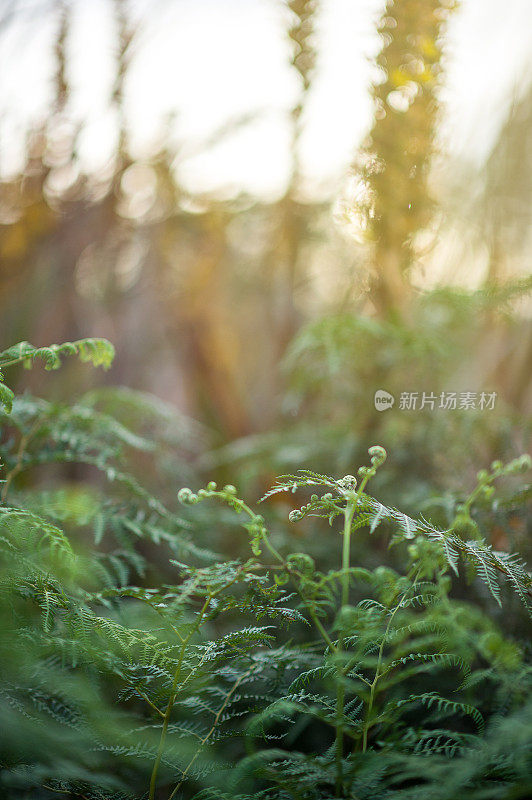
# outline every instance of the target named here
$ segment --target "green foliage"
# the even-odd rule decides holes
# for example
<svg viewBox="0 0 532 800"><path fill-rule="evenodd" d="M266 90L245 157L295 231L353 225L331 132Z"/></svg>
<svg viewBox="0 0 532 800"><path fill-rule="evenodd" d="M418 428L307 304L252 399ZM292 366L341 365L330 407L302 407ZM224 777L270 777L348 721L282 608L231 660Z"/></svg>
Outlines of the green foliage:
<svg viewBox="0 0 532 800"><path fill-rule="evenodd" d="M46 370L58 369L61 365L61 358L68 355L77 355L82 362L88 362L95 366L102 366L105 370L110 367L114 357L114 348L108 340L97 338L87 338L74 342L67 342L60 345L55 344L48 347L36 348L28 342L21 342L0 353L0 406L4 407L7 413L10 413L14 396L12 391L3 383L2 369L21 363L27 369L32 367L35 359L43 360Z"/></svg>
<svg viewBox="0 0 532 800"><path fill-rule="evenodd" d="M21 342L0 353L0 365L4 367L22 363L25 368L31 368L35 359L43 360L47 370L58 369L61 365L61 357L68 355L78 355L82 362L88 362L96 366L103 366L105 370L110 367L114 357L114 347L105 339L88 338L73 342L66 342L60 345L55 344L47 347L36 348L28 342Z"/></svg>
<svg viewBox="0 0 532 800"><path fill-rule="evenodd" d="M265 494L262 514L238 496L236 486L209 481L203 490L182 489L162 501L150 491L166 433L175 438L175 474L184 475L197 430L148 396L112 391L83 396L70 406L25 396L14 400L11 414L3 415L1 454L5 472L0 508L1 618L0 655L3 677L0 723L11 734L0 741L2 797L41 800L57 795L91 798L194 798L305 798L441 798L526 797L530 787L530 673L522 644L503 635L493 620L475 605L454 598L461 574L488 590L499 604L510 602L498 579L504 578L528 607L532 581L519 557L495 550L482 536L483 518L499 503L510 502L514 509L527 498L520 488L504 501L497 489L531 468L528 455L478 473L478 484L466 498L452 505L448 528L404 513L372 496L367 486L386 472L387 451L379 445L369 448L370 464L340 478L305 469L279 477ZM362 563L364 537L391 546L397 565ZM292 529L315 518L327 543L329 559ZM243 532L233 556L212 549L224 542L224 529ZM275 511L284 498L296 500L286 523ZM165 493L168 463L161 468Z"/></svg>

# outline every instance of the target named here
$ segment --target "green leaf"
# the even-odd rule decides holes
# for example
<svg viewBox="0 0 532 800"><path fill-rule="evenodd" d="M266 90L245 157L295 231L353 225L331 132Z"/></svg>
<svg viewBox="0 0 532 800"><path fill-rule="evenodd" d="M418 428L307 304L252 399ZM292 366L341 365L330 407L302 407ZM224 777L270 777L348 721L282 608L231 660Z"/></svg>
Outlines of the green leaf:
<svg viewBox="0 0 532 800"><path fill-rule="evenodd" d="M14 394L12 390L3 383L0 383L0 403L4 408L6 413L9 414L11 411L14 398Z"/></svg>

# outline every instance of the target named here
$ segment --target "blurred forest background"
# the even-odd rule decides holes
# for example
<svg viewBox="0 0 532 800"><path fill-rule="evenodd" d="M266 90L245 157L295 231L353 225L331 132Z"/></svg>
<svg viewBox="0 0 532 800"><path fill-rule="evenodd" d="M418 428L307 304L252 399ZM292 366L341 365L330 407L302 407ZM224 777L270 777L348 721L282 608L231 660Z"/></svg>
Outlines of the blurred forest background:
<svg viewBox="0 0 532 800"><path fill-rule="evenodd" d="M191 9L189 2L23 2L4 0L0 6L0 44L3 48L0 130L0 335L5 347L24 339L38 345L90 336L107 336L118 350L112 371L101 376L70 363L45 389L59 397L73 397L99 382L148 391L205 426L191 459L199 472L240 468L241 480L262 483L274 473L299 466L347 471L369 444L379 442L390 449L402 492L409 476L417 480L412 493L422 496L428 483L459 486L488 460L530 450L532 339L531 271L532 83L529 64L500 56L482 64L495 85L508 68L505 102L484 81L483 109L470 150L449 147L446 82L459 46L448 33L469 12L471 48L482 59L484 28L472 26L474 0L402 0L352 4L350 20L361 10L361 30L343 29L344 54L336 53L338 91L332 98L351 119L360 116L361 136L342 144L350 162L321 178L312 168L309 119L323 119L318 146L325 155L339 144L326 136L331 101L323 87L324 55L336 13L351 4L304 0L195 3L197 40L187 43L192 57L182 73L145 71L154 93L168 101L149 144L138 145L138 131L153 112L136 107L130 75L146 65L146 41L164 32L170 42ZM258 58L263 79L287 83L282 109L261 109L243 89L239 115L220 113L220 125L202 135L181 131L179 99L186 84L199 110L214 99L201 88L217 79L216 57L225 52L236 61L235 75L255 74ZM401 391L498 392L495 410L398 410ZM105 121L102 133L85 121L74 72L84 50L85 87L108 66L107 96L96 105ZM259 128L252 154L266 183L241 180L250 146L245 134ZM532 19L529 5L515 2L504 11L522 37ZM263 29L252 25L255 6L277 34L268 64ZM42 392L45 376L37 370L18 374L19 386ZM383 388L397 397L393 411L376 412L372 395ZM502 13L498 5L483 4L487 27ZM83 8L98 9L83 37ZM18 61L26 63L25 86L17 86ZM453 79L470 87L472 103L476 89L465 73ZM365 71L350 75L355 50ZM33 110L24 95L34 82L36 102ZM223 179L234 167L235 181Z"/></svg>

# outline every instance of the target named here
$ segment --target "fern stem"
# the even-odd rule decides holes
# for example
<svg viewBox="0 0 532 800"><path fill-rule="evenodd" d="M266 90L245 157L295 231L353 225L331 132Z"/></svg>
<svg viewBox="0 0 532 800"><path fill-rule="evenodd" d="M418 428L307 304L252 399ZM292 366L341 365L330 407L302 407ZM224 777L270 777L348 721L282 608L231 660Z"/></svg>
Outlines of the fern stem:
<svg viewBox="0 0 532 800"><path fill-rule="evenodd" d="M370 687L370 695L363 732L362 747L362 752L365 753L367 749L368 731L372 727L371 714L373 709L378 681L382 676L381 669L385 643L386 643L392 622L404 599L411 588L415 587L419 576L419 571L412 584L403 594L390 615L385 631L380 644L375 675Z"/></svg>
<svg viewBox="0 0 532 800"><path fill-rule="evenodd" d="M264 530L261 535L262 540L272 556L278 561L284 565L285 560L269 540L268 535ZM240 507L241 511L244 511L253 521L257 517L250 507L243 501L239 499L235 499L235 503ZM215 493L219 495L223 497L222 493Z"/></svg>
<svg viewBox="0 0 532 800"><path fill-rule="evenodd" d="M163 753L168 727L176 696L176 690L181 671L187 644L199 628L209 604L213 596L209 593L200 611L199 618L187 637L184 639L181 647L177 665L172 684L170 695L164 717L157 753L150 780L149 796L149 800L154 800L158 773Z"/></svg>
<svg viewBox="0 0 532 800"><path fill-rule="evenodd" d="M358 501L364 490L372 474L368 473L364 477L359 487L355 493L349 493L344 512L343 550L342 557L342 569L343 573L342 580L342 606L347 605L349 600L349 579L350 557L350 544L351 530L353 518Z"/></svg>
<svg viewBox="0 0 532 800"><path fill-rule="evenodd" d="M165 741L172 710L175 701L177 685L179 678L184 657L186 645L191 635L184 641L181 647L180 654L171 689L171 693L163 719L163 724L156 757L150 780L149 796L149 800L154 800L158 773L164 749Z"/></svg>
<svg viewBox="0 0 532 800"><path fill-rule="evenodd" d="M2 369L16 365L23 362L24 358L23 356L22 356L0 363L0 368Z"/></svg>
<svg viewBox="0 0 532 800"><path fill-rule="evenodd" d="M165 716L163 712L154 704L144 692L135 686L135 690L146 702L164 721Z"/></svg>
<svg viewBox="0 0 532 800"><path fill-rule="evenodd" d="M344 712L345 693L343 683L343 674L340 670L337 692L337 699L336 712L337 716L336 731L336 764L337 768L336 775L336 795L340 797L343 790L343 751L344 739L343 724L342 720Z"/></svg>
<svg viewBox="0 0 532 800"><path fill-rule="evenodd" d="M333 652L337 652L338 648L331 639L326 630L314 611L309 607L307 606L310 615L313 621L329 648Z"/></svg>
<svg viewBox="0 0 532 800"><path fill-rule="evenodd" d="M349 600L349 582L350 554L350 547L351 527L358 495L353 502L348 503L344 512L343 550L342 555L342 606L347 605Z"/></svg>
<svg viewBox="0 0 532 800"><path fill-rule="evenodd" d="M170 696L163 720L163 724L156 757L150 780L149 800L154 800L158 772L162 758L163 751L169 723L177 692L177 686L187 645L191 638L199 629L209 605L214 598L237 581L240 570L235 577L215 591L208 594L199 613L198 619L188 635L183 641L180 651L178 662L171 689ZM184 685L190 676L189 674L182 685Z"/></svg>
<svg viewBox="0 0 532 800"><path fill-rule="evenodd" d="M23 465L22 463L26 449L32 437L38 428L41 422L41 418L37 417L30 429L27 433L22 436L19 445L17 452L16 462L14 466L7 474L0 498L0 503L5 503L10 486L13 480L23 469Z"/></svg>
<svg viewBox="0 0 532 800"><path fill-rule="evenodd" d="M366 715L366 720L364 724L362 746L362 752L365 753L367 749L367 743L368 733L371 726L371 716L373 708L377 686L379 680L381 676L380 670L382 663L384 648L393 619L401 604L397 604L390 616L386 629L379 648L376 670L374 678L371 684L369 700ZM405 593L402 599L407 594Z"/></svg>
<svg viewBox="0 0 532 800"><path fill-rule="evenodd" d="M284 565L285 564L285 560L276 549L269 541L269 536L265 533L262 534L262 539L265 544L267 548L274 557Z"/></svg>
<svg viewBox="0 0 532 800"><path fill-rule="evenodd" d="M336 763L337 767L336 786L336 795L341 797L343 786L343 753L344 739L343 720L345 700L344 675L344 669L339 665L338 674L336 712L337 717L336 728ZM352 521L359 495L359 491L346 505L344 512L344 523L342 557L342 608L348 604L349 596L350 541ZM343 634L341 630L337 648L340 653L344 647ZM360 492L365 484L363 483Z"/></svg>
<svg viewBox="0 0 532 800"><path fill-rule="evenodd" d="M182 785L184 780L200 753L200 749L207 741L214 732L222 714L236 691L242 682L252 673L254 668L252 667L245 673L238 678L226 696L214 719L213 724L207 734L200 740L200 746L186 767L182 772L182 776L179 782L169 796L168 800L173 800L173 799Z"/></svg>
<svg viewBox="0 0 532 800"><path fill-rule="evenodd" d="M359 487L355 493L351 493L347 499L344 511L344 523L342 557L342 607L348 605L350 578L349 572L350 566L350 545L351 531L353 518L358 501L373 473L369 471L364 477ZM336 713L337 717L336 732L336 764L337 768L336 785L336 794L340 797L343 791L343 765L344 731L343 721L345 700L345 688L344 683L345 667L339 666L338 677ZM341 630L338 642L338 650L342 651L344 647L343 633Z"/></svg>
<svg viewBox="0 0 532 800"><path fill-rule="evenodd" d="M232 507L239 513L242 511L248 515L252 521L256 520L257 516L250 507L244 501L239 498L233 498L231 502ZM285 564L285 560L269 540L267 532L263 530L261 534L261 539L272 556L283 565ZM226 496L223 492L217 491L211 491L210 496L218 497L226 501Z"/></svg>

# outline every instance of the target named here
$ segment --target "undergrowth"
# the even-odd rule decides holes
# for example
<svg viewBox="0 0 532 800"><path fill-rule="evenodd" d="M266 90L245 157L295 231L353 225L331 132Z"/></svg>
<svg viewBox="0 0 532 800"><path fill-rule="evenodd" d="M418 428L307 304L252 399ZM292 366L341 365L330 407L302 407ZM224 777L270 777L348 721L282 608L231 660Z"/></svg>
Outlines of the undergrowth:
<svg viewBox="0 0 532 800"><path fill-rule="evenodd" d="M510 589L529 612L532 579L521 559L487 544L482 523L507 496L526 507L527 489L514 483L532 466L528 455L479 471L477 485L454 507L449 527L439 527L422 516L412 517L370 495L371 480L386 467L387 452L378 444L369 449L369 463L341 478L304 470L278 478L264 497L260 514L230 484L169 492L168 480L200 481L191 463L201 431L150 396L114 389L91 393L73 402L54 403L27 395L16 397L2 381L1 581L1 797L43 799L60 796L116 800L128 798L227 798L283 800L407 798L447 799L528 798L532 792L530 673L525 645L500 628L477 604L454 596L463 579L490 592L493 609L506 606ZM102 339L36 349L24 342L0 354L1 369L42 359L49 369L71 354L106 368L114 350ZM396 567L368 562L359 543L364 536L393 548ZM320 547L300 535L300 552L294 552L295 530L305 517L321 518ZM286 524L278 520L292 497L296 501ZM158 475L164 476L161 495L156 492Z"/></svg>

